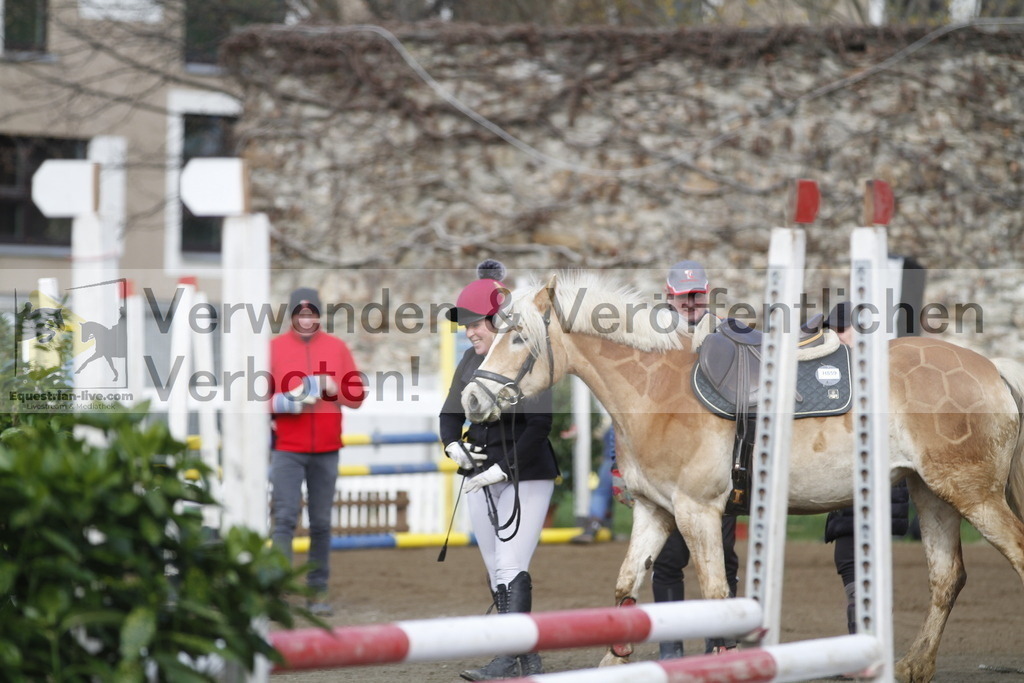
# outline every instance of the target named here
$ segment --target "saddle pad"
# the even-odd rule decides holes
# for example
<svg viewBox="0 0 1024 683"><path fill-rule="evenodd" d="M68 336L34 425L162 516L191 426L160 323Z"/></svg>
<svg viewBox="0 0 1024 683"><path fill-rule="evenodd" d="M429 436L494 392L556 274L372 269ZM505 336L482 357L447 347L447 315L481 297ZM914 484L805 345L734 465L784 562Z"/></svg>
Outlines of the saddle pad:
<svg viewBox="0 0 1024 683"><path fill-rule="evenodd" d="M842 415L852 408L851 364L849 347L841 344L834 352L822 358L797 363L797 395L804 400L795 402L794 417L798 418ZM734 420L736 408L734 398L725 398L715 389L701 371L699 364L695 363L691 379L691 386L697 399L713 413L721 417Z"/></svg>

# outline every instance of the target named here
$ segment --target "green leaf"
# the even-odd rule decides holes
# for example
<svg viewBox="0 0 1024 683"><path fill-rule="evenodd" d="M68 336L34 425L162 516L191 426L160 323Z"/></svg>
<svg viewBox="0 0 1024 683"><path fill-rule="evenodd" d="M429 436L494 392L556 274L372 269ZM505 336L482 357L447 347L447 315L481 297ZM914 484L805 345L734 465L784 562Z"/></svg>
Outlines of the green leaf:
<svg viewBox="0 0 1024 683"><path fill-rule="evenodd" d="M2 562L0 565L0 594L6 594L10 591L18 572L18 568L17 564L10 562Z"/></svg>
<svg viewBox="0 0 1024 683"><path fill-rule="evenodd" d="M141 683L144 679L142 662L138 660L133 660L125 659L120 662L117 667L114 678L114 683Z"/></svg>
<svg viewBox="0 0 1024 683"><path fill-rule="evenodd" d="M48 584L41 587L37 594L35 603L39 610L40 615L45 619L47 623L56 623L58 620L58 615L66 611L71 602L69 592L69 587ZM59 572L59 564L57 569Z"/></svg>
<svg viewBox="0 0 1024 683"><path fill-rule="evenodd" d="M163 527L149 517L144 517L139 520L139 530L145 540L149 545L158 546L163 538Z"/></svg>
<svg viewBox="0 0 1024 683"><path fill-rule="evenodd" d="M216 643L208 638L186 633L176 632L165 635L169 641L181 646L184 651L190 655L196 656L220 652L221 648L217 647Z"/></svg>
<svg viewBox="0 0 1024 683"><path fill-rule="evenodd" d="M60 630L69 630L77 627L121 624L125 619L125 614L121 611L109 609L103 610L102 609L77 612L67 615L60 623Z"/></svg>
<svg viewBox="0 0 1024 683"><path fill-rule="evenodd" d="M16 670L22 664L22 656L18 647L12 642L5 640L0 640L0 665L6 670Z"/></svg>
<svg viewBox="0 0 1024 683"><path fill-rule="evenodd" d="M130 613L122 626L120 652L122 657L127 660L133 660L140 657L143 649L151 643L156 631L156 616L152 609L145 607L137 607Z"/></svg>
<svg viewBox="0 0 1024 683"><path fill-rule="evenodd" d="M20 443L25 443L26 439L26 435L25 430L20 427L11 427L0 432L0 442L13 445Z"/></svg>
<svg viewBox="0 0 1024 683"><path fill-rule="evenodd" d="M157 490L153 490L146 493L145 499L148 506L154 515L160 518L165 518L168 513L168 507L166 497L162 491Z"/></svg>
<svg viewBox="0 0 1024 683"><path fill-rule="evenodd" d="M81 554L78 548L63 534L58 533L51 529L46 528L42 528L39 533L48 540L54 546L68 556L77 561L81 558Z"/></svg>
<svg viewBox="0 0 1024 683"><path fill-rule="evenodd" d="M160 653L152 657L164 674L163 679L180 683L208 683L211 679L207 676L198 673L181 662L173 655Z"/></svg>

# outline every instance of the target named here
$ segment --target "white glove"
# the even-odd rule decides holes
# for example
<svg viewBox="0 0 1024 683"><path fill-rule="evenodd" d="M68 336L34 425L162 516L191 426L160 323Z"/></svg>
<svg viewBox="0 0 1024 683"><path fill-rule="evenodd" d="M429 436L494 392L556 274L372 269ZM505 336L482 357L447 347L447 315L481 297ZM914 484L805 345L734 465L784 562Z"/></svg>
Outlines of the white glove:
<svg viewBox="0 0 1024 683"><path fill-rule="evenodd" d="M473 469L474 465L473 460L465 448L463 442L456 441L450 443L445 447L445 451L449 458L455 462L461 469Z"/></svg>
<svg viewBox="0 0 1024 683"><path fill-rule="evenodd" d="M273 396L272 403L272 412L278 414L300 414L306 405L300 401L294 400L288 393L278 393Z"/></svg>
<svg viewBox="0 0 1024 683"><path fill-rule="evenodd" d="M460 441L448 443L445 449L446 454L463 469L467 469L471 470L487 459L486 451L480 446Z"/></svg>
<svg viewBox="0 0 1024 683"><path fill-rule="evenodd" d="M470 493L486 486L500 482L507 481L508 477L498 464L494 464L482 473L469 478L465 483L463 489L465 493Z"/></svg>
<svg viewBox="0 0 1024 683"><path fill-rule="evenodd" d="M315 378L307 376L302 378L302 382L294 388L286 393L293 401L299 402L310 405L314 404L318 399L320 395Z"/></svg>
<svg viewBox="0 0 1024 683"><path fill-rule="evenodd" d="M336 400L338 397L338 386L332 376L324 374L315 376L318 389L318 395L323 398L329 400Z"/></svg>

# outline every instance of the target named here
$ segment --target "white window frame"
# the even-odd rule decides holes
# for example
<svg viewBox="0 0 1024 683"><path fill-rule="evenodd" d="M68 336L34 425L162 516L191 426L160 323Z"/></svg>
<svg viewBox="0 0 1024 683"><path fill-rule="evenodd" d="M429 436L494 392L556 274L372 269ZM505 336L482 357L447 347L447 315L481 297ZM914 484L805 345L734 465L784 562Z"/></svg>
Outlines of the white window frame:
<svg viewBox="0 0 1024 683"><path fill-rule="evenodd" d="M196 257L182 251L181 245L182 231L182 215L179 189L184 147L184 119L186 115L203 115L240 117L242 110L240 101L226 94L206 91L173 89L168 93L167 152L165 186L167 200L165 206L165 234L164 267L168 276L194 275L198 269L209 270L209 274L219 277L219 269L209 267L220 262L220 256L213 254Z"/></svg>
<svg viewBox="0 0 1024 683"><path fill-rule="evenodd" d="M79 0L78 5L80 18L88 20L109 20L113 21L147 23L153 24L162 22L164 14L162 4L156 0Z"/></svg>

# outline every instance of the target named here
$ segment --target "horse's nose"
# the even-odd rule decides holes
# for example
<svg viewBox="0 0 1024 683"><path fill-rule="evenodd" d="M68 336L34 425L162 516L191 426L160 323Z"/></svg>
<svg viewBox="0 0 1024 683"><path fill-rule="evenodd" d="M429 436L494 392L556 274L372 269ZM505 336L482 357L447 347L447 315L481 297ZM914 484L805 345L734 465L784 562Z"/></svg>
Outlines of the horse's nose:
<svg viewBox="0 0 1024 683"><path fill-rule="evenodd" d="M467 402L470 413L477 414L480 412L480 401L475 393L470 393Z"/></svg>

